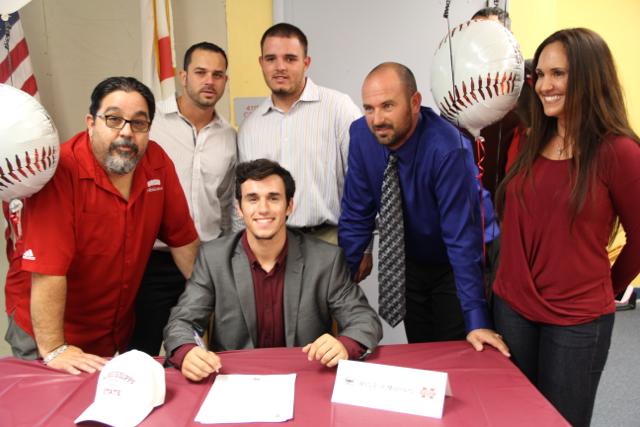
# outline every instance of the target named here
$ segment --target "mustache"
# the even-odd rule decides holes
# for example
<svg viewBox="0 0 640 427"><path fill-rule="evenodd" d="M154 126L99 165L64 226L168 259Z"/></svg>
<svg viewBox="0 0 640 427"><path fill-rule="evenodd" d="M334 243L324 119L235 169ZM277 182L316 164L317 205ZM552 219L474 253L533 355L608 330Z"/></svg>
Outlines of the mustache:
<svg viewBox="0 0 640 427"><path fill-rule="evenodd" d="M201 89L200 88L200 92L206 91L210 91L216 94L218 94L217 93L216 89L212 86L206 86Z"/></svg>
<svg viewBox="0 0 640 427"><path fill-rule="evenodd" d="M393 129L393 126L389 124L384 124L386 125L380 125L372 127L374 128L374 130L390 129Z"/></svg>
<svg viewBox="0 0 640 427"><path fill-rule="evenodd" d="M122 138L111 143L109 147L110 152L111 151L120 149L122 147L130 148L134 154L138 154L138 148L130 139Z"/></svg>

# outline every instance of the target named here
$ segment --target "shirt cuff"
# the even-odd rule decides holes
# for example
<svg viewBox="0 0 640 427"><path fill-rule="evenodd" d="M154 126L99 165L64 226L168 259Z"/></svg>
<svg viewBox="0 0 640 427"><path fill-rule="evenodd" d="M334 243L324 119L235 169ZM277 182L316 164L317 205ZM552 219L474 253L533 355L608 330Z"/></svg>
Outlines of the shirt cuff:
<svg viewBox="0 0 640 427"><path fill-rule="evenodd" d="M366 353L367 349L358 342L351 338L346 336L338 336L337 339L343 344L347 351L350 360L356 360L363 356Z"/></svg>
<svg viewBox="0 0 640 427"><path fill-rule="evenodd" d="M364 252L364 254L372 254L374 245L374 234L372 234L368 245Z"/></svg>
<svg viewBox="0 0 640 427"><path fill-rule="evenodd" d="M176 369L181 370L182 364L184 359L189 351L197 345L193 344L184 344L173 351L173 356L168 360L173 364Z"/></svg>
<svg viewBox="0 0 640 427"><path fill-rule="evenodd" d="M486 308L477 308L464 313L464 317L467 334L476 329L494 329Z"/></svg>

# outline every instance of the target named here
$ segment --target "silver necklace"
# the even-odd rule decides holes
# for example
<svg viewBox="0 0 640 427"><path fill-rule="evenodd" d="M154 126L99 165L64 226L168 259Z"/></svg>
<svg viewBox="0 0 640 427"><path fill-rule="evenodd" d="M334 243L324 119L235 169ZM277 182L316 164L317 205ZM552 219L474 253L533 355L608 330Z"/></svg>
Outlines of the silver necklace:
<svg viewBox="0 0 640 427"><path fill-rule="evenodd" d="M557 153L559 157L562 153L564 149L565 145L564 138L563 138L558 135L558 138L561 139L562 139L563 143L561 147L558 140L556 141L557 147Z"/></svg>

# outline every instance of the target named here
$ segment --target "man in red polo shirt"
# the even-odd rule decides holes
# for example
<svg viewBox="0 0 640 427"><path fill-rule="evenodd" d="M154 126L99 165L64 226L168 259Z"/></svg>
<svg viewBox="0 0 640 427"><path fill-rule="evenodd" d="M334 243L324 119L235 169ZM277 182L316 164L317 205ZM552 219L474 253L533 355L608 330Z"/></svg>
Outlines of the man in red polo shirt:
<svg viewBox="0 0 640 427"><path fill-rule="evenodd" d="M80 133L61 146L59 165L53 178L40 192L26 200L23 217L22 274L11 274L21 267L17 261L11 264L7 282L7 295L18 295L7 300L7 313L12 317L7 338L16 357L34 358L39 354L49 366L75 374L100 370L108 357L125 350L134 325L133 305L137 290L156 237L168 244L178 267L186 277L190 277L199 242L173 163L162 149L147 136L155 110L154 97L148 88L134 78L114 77L103 81L92 91L90 111L86 118L88 130Z"/></svg>

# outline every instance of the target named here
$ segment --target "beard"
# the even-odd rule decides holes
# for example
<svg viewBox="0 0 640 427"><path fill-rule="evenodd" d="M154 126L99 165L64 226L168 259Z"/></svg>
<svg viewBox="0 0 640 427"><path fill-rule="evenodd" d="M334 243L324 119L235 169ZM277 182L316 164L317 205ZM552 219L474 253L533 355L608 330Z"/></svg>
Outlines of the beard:
<svg viewBox="0 0 640 427"><path fill-rule="evenodd" d="M411 117L407 117L406 119L396 123L396 125L391 124L387 124L376 126L369 126L370 130L380 145L390 147L396 146L399 142L406 140L413 126L413 121ZM389 129L390 131L386 136L380 136L375 130Z"/></svg>
<svg viewBox="0 0 640 427"><path fill-rule="evenodd" d="M139 162L144 153L138 155L139 149L131 140L123 138L115 141L111 143L105 161L105 168L111 173L118 175L125 175L133 171ZM131 149L131 152L119 149L122 147L126 147Z"/></svg>
<svg viewBox="0 0 640 427"><path fill-rule="evenodd" d="M283 87L276 84L274 80L273 82L265 78L267 85L272 92L274 94L282 96L288 96L297 94L302 92L306 84L306 78L303 74L298 80L294 80L289 74L290 87Z"/></svg>
<svg viewBox="0 0 640 427"><path fill-rule="evenodd" d="M216 105L221 96L213 86L206 86L199 89L194 88L189 85L189 81L187 76L185 91L188 97L196 104L202 108L209 108ZM204 90L213 92L214 96L213 98L206 98L200 95Z"/></svg>

